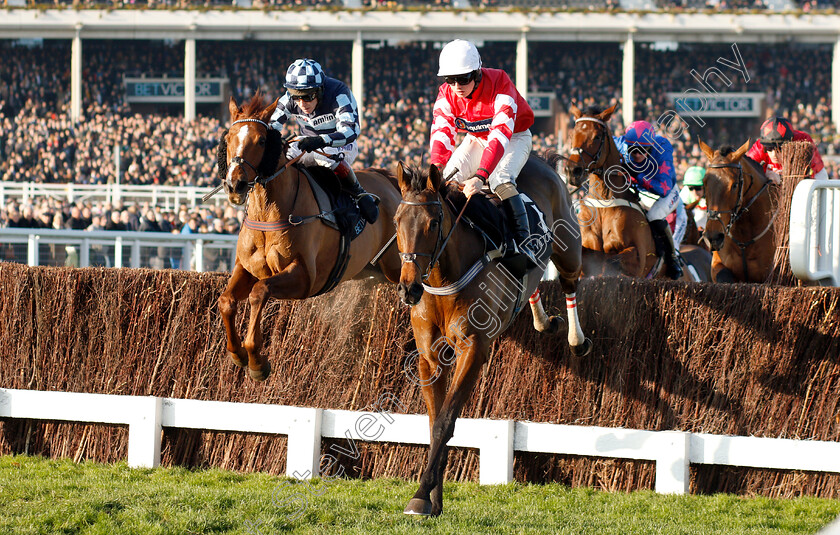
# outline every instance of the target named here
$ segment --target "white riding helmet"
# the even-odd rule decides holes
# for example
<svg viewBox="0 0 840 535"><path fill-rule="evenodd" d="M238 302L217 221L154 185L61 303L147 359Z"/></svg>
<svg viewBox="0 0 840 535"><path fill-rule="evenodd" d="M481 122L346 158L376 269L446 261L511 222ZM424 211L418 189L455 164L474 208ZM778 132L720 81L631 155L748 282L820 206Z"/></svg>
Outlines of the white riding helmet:
<svg viewBox="0 0 840 535"><path fill-rule="evenodd" d="M440 54L439 63L439 70L436 76L455 76L469 73L481 69L481 59L478 51L475 45L471 42L465 40L457 39L450 42L444 46Z"/></svg>

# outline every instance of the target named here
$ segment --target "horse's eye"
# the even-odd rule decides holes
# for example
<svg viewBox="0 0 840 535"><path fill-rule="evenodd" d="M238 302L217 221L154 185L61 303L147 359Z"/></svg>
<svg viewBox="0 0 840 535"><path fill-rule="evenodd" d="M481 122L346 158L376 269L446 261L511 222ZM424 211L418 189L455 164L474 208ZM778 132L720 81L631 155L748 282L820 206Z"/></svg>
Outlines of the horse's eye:
<svg viewBox="0 0 840 535"><path fill-rule="evenodd" d="M433 230L437 229L438 225L438 221L434 220L430 223L430 229Z"/></svg>
<svg viewBox="0 0 840 535"><path fill-rule="evenodd" d="M258 143L261 146L265 146L266 141L264 137L260 137Z"/></svg>

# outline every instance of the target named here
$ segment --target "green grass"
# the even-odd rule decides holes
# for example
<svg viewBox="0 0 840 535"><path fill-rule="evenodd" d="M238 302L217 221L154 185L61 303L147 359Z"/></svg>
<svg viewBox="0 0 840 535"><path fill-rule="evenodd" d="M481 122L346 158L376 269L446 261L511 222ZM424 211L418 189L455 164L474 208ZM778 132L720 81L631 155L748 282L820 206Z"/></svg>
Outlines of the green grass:
<svg viewBox="0 0 840 535"><path fill-rule="evenodd" d="M360 534L427 533L463 534L482 533L646 534L813 534L840 514L840 501L814 498L781 499L745 498L729 495L701 496L661 496L651 492L609 493L580 488L572 489L559 485L510 485L483 487L476 484L446 483L443 515L435 520L404 516L401 511L416 489L416 483L391 479L371 481L344 480L301 483L262 474L241 474L217 470L157 469L130 469L124 463L106 465L17 456L0 458L0 534L171 534L212 533L263 534L287 533Z"/></svg>

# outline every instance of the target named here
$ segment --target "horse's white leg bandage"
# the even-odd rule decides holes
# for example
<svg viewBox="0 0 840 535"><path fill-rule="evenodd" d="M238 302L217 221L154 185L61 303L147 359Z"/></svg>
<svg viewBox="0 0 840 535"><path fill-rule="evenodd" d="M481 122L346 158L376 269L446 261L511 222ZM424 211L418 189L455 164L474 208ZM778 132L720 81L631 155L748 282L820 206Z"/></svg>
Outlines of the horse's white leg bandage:
<svg viewBox="0 0 840 535"><path fill-rule="evenodd" d="M566 303L568 322L568 339L570 346L579 346L584 343L585 337L581 328L577 310L576 293L566 294Z"/></svg>

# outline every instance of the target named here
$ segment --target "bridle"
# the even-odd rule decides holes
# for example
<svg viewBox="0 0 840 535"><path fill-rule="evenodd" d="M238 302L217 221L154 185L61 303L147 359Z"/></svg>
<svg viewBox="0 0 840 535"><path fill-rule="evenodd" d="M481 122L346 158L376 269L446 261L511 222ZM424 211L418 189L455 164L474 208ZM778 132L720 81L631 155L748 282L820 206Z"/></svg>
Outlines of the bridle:
<svg viewBox="0 0 840 535"><path fill-rule="evenodd" d="M591 159L584 169L584 174L593 174L602 175L604 171L603 167L608 156L604 149L608 145L606 137L609 131L608 125L602 120L592 117L580 117L575 120L575 124L582 122L593 122L603 127L603 131L599 129L596 139L600 141L598 149L594 155L582 147L572 147L570 152L579 156L578 163L582 161L582 153Z"/></svg>
<svg viewBox="0 0 840 535"><path fill-rule="evenodd" d="M440 199L433 201L418 202L401 200L400 204L411 206L438 206L438 215L437 220L438 234L432 254L415 252L406 253L400 252L398 253L402 263L414 263L419 271L420 267L417 261L417 256L428 256L430 260L429 264L424 272L421 276L421 282L425 282L430 275L433 268L437 263L447 244L463 215L469 202L469 197L460 211L444 240L443 235L444 210Z"/></svg>
<svg viewBox="0 0 840 535"><path fill-rule="evenodd" d="M746 248L752 245L765 235L772 227L779 210L779 206L763 231L748 241L742 242L735 238L731 232L733 226L740 218L746 214L754 203L767 189L771 182L767 181L761 188L748 202L744 205L744 176L742 164L738 163L714 164L706 166L711 169L733 168L738 170L737 186L738 190L738 199L736 205L730 210L723 211L707 209L708 219L719 222L723 228L724 235L733 241L740 248L742 260L744 279L747 279L747 271ZM730 216L728 223L724 224L720 216L725 214ZM703 238L708 241L707 233L708 226L704 229Z"/></svg>
<svg viewBox="0 0 840 535"><path fill-rule="evenodd" d="M255 174L254 179L247 182L249 189L254 187L254 185L258 183L263 186L284 172L289 165L289 161L285 164L277 171L268 177L264 177L256 166L240 156L235 156L230 160L229 175L234 166L243 164L253 170ZM256 123L262 125L266 130L266 135L270 128L267 123L259 119L251 118L246 118L234 121L231 126L242 123ZM233 185L229 182L227 177L225 177L225 186L229 191L233 189ZM281 147L280 151L285 152L285 147Z"/></svg>
<svg viewBox="0 0 840 535"><path fill-rule="evenodd" d="M398 253L402 263L414 263L420 271L420 267L416 260L418 256L425 256L430 258L429 264L421 276L421 282L425 282L430 275L433 268L437 263L441 254L455 227L454 224L444 242L443 237L443 207L440 200L420 202L401 200L400 205L417 206L438 206L438 216L436 220L438 225L438 234L432 254L419 252L400 252Z"/></svg>

